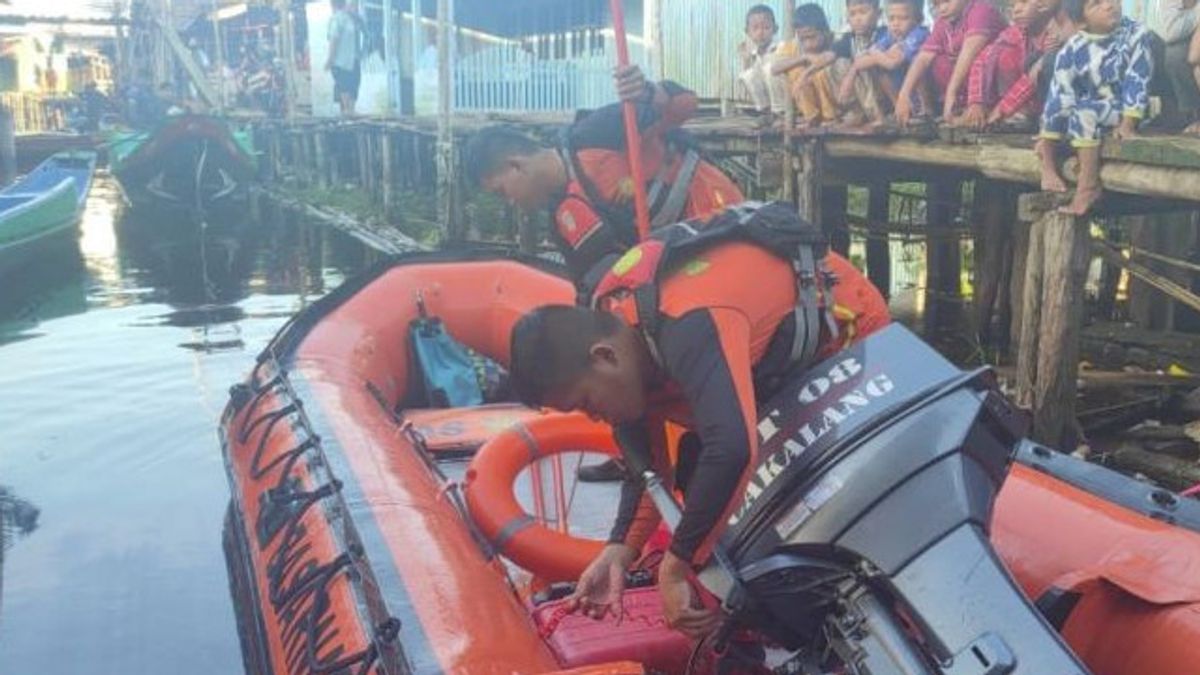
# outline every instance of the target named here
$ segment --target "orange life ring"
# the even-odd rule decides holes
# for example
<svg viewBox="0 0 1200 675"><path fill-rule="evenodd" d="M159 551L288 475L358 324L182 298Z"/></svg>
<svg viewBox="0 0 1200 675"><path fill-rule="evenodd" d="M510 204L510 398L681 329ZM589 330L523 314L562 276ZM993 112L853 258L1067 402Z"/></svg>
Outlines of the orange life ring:
<svg viewBox="0 0 1200 675"><path fill-rule="evenodd" d="M608 425L592 421L578 413L566 414L549 414L509 428L483 445L470 463L464 482L464 491L468 510L472 518L497 551L545 581L574 581L603 548L603 541L575 537L554 530L539 523L521 507L514 493L514 482L524 468L537 460L559 454L584 450L615 456L620 453Z"/></svg>

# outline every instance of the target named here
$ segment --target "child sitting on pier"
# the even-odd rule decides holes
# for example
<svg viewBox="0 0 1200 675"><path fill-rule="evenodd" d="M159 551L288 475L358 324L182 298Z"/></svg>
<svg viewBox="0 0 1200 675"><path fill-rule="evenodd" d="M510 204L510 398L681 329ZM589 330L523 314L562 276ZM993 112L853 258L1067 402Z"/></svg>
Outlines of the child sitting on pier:
<svg viewBox="0 0 1200 675"><path fill-rule="evenodd" d="M848 31L833 43L831 53L826 57L839 83L837 101L844 111L842 121L849 126L859 126L866 122L876 124L882 121L884 112L876 80L865 72L859 72L854 63L861 57L865 57L873 46L887 35L887 29L879 25L880 13L879 0L846 0Z"/></svg>
<svg viewBox="0 0 1200 675"><path fill-rule="evenodd" d="M797 109L807 126L817 126L823 123L836 121L838 115L833 82L825 55L831 48L832 36L825 13L819 4L808 3L798 6L794 11L792 21L795 37L778 48L772 71L775 75L787 74L790 91Z"/></svg>
<svg viewBox="0 0 1200 675"><path fill-rule="evenodd" d="M1042 116L1040 140L1037 147L1042 163L1042 189L1064 193L1068 188L1056 165L1056 145L1066 135L1079 158L1079 170L1075 196L1062 212L1083 216L1101 195L1099 174L1101 138L1105 129L1112 129L1113 138L1129 138L1135 135L1138 122L1145 116L1148 106L1147 87L1152 70L1148 32L1142 24L1123 16L1118 0L1063 0L1063 8L1082 29L1065 42L1055 59L1053 76Z"/></svg>
<svg viewBox="0 0 1200 675"><path fill-rule="evenodd" d="M1060 6L1059 0L1011 0L1011 24L990 43L971 66L968 83L967 108L963 115L955 120L956 125L978 130L1007 121L1013 126L1024 127L1031 124L1042 107L1037 85L1045 53L1060 46L1060 38L1053 19Z"/></svg>
<svg viewBox="0 0 1200 675"><path fill-rule="evenodd" d="M943 119L952 120L956 109L966 104L966 85L971 63L1007 24L988 0L931 0L937 16L929 37L909 69L897 98L895 114L900 125L907 125L912 115L912 97L927 77L929 86L941 97ZM923 114L932 114L932 110L923 110Z"/></svg>
<svg viewBox="0 0 1200 675"><path fill-rule="evenodd" d="M843 89L839 91L840 99L845 93L846 84L852 77L871 80L881 112L880 118L868 121L882 122L882 111L893 109L910 63L915 58L930 33L924 25L922 6L918 0L888 0L886 8L886 28L867 52L856 55L850 65L849 72L843 80ZM869 105L861 104L869 116ZM928 95L927 88L922 88L922 95Z"/></svg>
<svg viewBox="0 0 1200 675"><path fill-rule="evenodd" d="M742 70L738 78L748 91L756 112L765 115L764 121L769 125L774 115L784 115L787 105L787 84L784 77L772 74L771 66L775 56L777 27L774 11L768 6L760 4L752 7L747 11L745 27L746 39L738 45L738 55Z"/></svg>

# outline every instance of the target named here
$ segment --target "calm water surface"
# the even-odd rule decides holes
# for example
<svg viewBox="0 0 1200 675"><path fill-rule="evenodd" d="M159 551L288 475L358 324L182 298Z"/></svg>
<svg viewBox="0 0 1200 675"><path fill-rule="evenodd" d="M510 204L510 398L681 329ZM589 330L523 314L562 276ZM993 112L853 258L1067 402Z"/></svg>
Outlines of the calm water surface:
<svg viewBox="0 0 1200 675"><path fill-rule="evenodd" d="M353 242L324 230L268 218L264 222L218 223L201 236L183 222L141 222L120 209L116 184L101 175L93 189L77 241L65 242L20 276L0 282L0 493L23 500L39 509L35 530L14 538L0 566L0 673L237 673L242 667L219 535L229 493L215 428L229 385L243 378L256 355L286 318L365 264L368 255Z"/></svg>

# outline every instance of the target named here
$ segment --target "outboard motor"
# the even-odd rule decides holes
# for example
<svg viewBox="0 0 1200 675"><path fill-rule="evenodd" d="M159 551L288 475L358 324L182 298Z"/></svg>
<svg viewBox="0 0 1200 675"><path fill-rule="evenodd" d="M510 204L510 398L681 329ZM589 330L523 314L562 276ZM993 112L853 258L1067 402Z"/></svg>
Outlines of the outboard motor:
<svg viewBox="0 0 1200 675"><path fill-rule="evenodd" d="M760 412L760 463L724 538L719 570L707 569L700 578L721 595L730 617L725 633L738 626L751 627L799 654L775 672L813 673L989 675L1086 673L1084 667L1017 587L991 546L987 534L993 504L1024 428L1020 418L996 389L987 369L964 374L903 327L893 326L818 365L778 394ZM724 572L729 583L712 582Z"/></svg>

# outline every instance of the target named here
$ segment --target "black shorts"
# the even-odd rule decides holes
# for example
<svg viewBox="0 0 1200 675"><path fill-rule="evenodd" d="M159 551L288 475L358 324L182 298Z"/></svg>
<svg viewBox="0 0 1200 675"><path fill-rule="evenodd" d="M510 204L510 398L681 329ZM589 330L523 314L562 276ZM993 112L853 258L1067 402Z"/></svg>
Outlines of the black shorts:
<svg viewBox="0 0 1200 675"><path fill-rule="evenodd" d="M335 66L331 68L334 81L334 102L340 102L342 94L348 94L352 100L357 100L361 81L361 70L357 66L351 70L343 69Z"/></svg>

